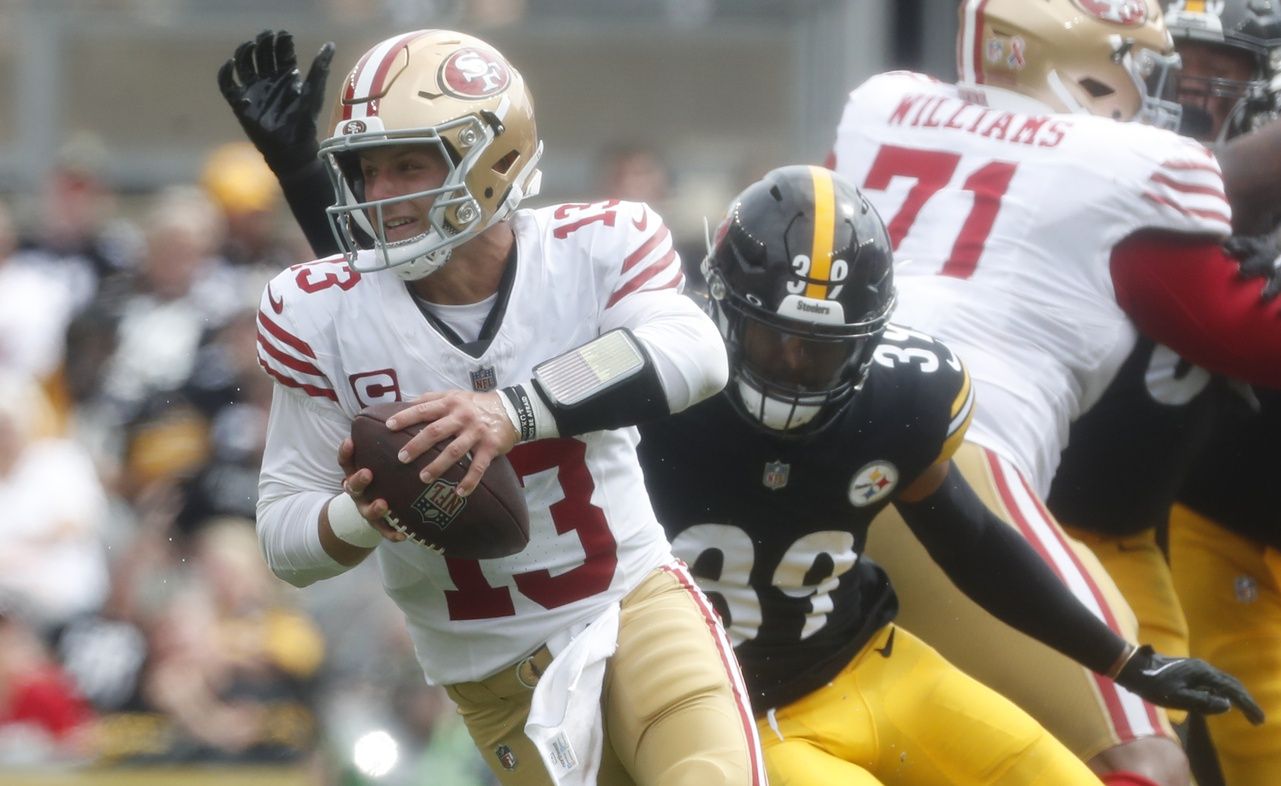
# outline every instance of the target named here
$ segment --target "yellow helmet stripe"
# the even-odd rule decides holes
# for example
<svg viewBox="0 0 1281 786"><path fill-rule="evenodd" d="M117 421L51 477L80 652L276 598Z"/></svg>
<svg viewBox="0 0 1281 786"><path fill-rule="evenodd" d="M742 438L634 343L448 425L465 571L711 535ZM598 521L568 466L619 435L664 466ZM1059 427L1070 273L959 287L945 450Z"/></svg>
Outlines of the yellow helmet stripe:
<svg viewBox="0 0 1281 786"><path fill-rule="evenodd" d="M1186 10L1193 13L1205 13L1206 9L1204 0L1187 0L1185 7Z"/></svg>
<svg viewBox="0 0 1281 786"><path fill-rule="evenodd" d="M831 270L832 250L835 228L834 188L831 171L823 167L810 166L814 190L815 213L811 257L811 264L808 278L824 282L807 284L804 294L808 298L826 299Z"/></svg>

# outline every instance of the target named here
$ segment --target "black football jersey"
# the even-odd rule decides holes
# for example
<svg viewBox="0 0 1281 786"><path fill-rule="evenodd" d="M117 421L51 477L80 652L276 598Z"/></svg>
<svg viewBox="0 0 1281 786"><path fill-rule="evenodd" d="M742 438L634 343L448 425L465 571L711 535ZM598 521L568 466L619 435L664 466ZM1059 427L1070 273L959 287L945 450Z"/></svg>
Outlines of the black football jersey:
<svg viewBox="0 0 1281 786"><path fill-rule="evenodd" d="M1104 535L1127 536L1162 525L1192 462L1216 430L1246 410L1246 399L1225 380L1187 362L1167 348L1142 338L1099 401L1071 426L1068 445L1054 479L1047 505L1063 524Z"/></svg>
<svg viewBox="0 0 1281 786"><path fill-rule="evenodd" d="M948 347L927 336L892 324L885 332L865 384L839 419L817 435L801 440L783 439L742 419L732 408L726 391L683 412L641 427L640 457L655 510L674 547L723 616L758 711L792 702L830 681L880 628L896 615L898 601L882 568L861 557L871 519L933 463L951 456L962 440L974 401L968 375Z"/></svg>

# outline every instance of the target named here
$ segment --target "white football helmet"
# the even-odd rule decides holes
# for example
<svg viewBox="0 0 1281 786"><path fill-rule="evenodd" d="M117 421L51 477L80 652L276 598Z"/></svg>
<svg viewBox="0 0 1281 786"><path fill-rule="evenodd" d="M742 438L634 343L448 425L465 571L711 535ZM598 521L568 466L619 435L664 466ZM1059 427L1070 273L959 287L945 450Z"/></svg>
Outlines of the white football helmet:
<svg viewBox="0 0 1281 786"><path fill-rule="evenodd" d="M532 100L520 74L491 46L472 36L446 30L421 30L389 38L363 54L344 82L334 111L332 135L319 146L335 188L337 203L328 209L331 223L352 268L360 272L392 269L405 280L417 280L441 268L452 249L508 216L524 198L537 193L540 177L537 165L543 147L537 135ZM357 154L367 148L421 143L439 150L449 172L438 188L379 200L366 200ZM428 231L411 238L389 242L383 229L382 212L388 205L431 196Z"/></svg>

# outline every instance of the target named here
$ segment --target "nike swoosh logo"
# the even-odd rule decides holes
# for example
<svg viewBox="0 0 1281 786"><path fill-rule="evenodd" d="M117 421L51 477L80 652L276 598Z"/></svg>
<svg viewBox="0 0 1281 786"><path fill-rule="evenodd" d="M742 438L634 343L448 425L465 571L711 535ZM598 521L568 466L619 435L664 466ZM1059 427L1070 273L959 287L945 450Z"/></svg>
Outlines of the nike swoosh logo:
<svg viewBox="0 0 1281 786"><path fill-rule="evenodd" d="M632 222L635 228L639 231L644 232L648 223L648 211L642 209L641 216L639 219L634 218Z"/></svg>
<svg viewBox="0 0 1281 786"><path fill-rule="evenodd" d="M268 283L267 288L268 299L274 312L278 315L283 312L284 304L283 298L276 297L271 289L270 283Z"/></svg>
<svg viewBox="0 0 1281 786"><path fill-rule="evenodd" d="M891 656L894 642L895 628L891 628L889 636L885 645L880 648L875 648L875 651L885 658L889 658Z"/></svg>

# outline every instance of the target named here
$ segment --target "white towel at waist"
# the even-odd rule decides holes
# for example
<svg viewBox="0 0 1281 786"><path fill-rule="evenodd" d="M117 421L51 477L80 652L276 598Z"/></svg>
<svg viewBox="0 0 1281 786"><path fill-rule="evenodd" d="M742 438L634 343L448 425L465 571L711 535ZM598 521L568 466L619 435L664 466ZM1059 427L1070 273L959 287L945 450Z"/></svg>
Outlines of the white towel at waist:
<svg viewBox="0 0 1281 786"><path fill-rule="evenodd" d="M557 786L595 786L604 744L601 717L601 694L607 659L616 651L620 611L619 603L615 602L581 631L567 631L548 641L548 646L554 657L535 687L525 728L526 734L538 749L548 772Z"/></svg>

